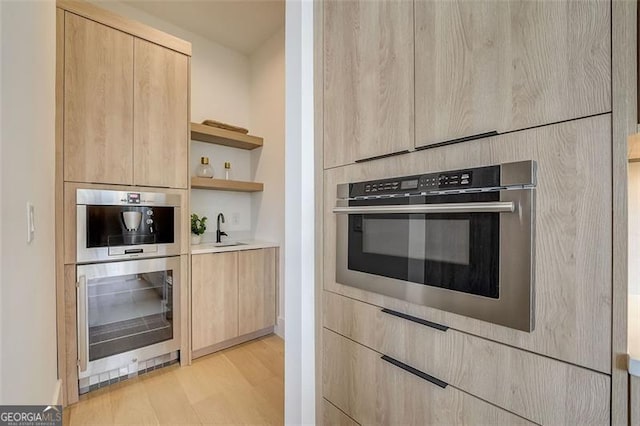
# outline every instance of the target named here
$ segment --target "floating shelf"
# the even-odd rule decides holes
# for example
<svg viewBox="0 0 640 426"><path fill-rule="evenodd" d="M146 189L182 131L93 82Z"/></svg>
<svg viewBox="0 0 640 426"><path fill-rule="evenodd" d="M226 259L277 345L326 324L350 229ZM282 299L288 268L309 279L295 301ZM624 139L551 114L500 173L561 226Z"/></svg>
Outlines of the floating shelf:
<svg viewBox="0 0 640 426"><path fill-rule="evenodd" d="M263 183L255 182L236 181L232 180L217 179L196 177L191 177L191 189L204 189L228 191L249 192L259 192L263 191Z"/></svg>
<svg viewBox="0 0 640 426"><path fill-rule="evenodd" d="M248 150L252 150L263 146L263 138L244 134L197 123L191 123L191 139L203 142L221 145Z"/></svg>

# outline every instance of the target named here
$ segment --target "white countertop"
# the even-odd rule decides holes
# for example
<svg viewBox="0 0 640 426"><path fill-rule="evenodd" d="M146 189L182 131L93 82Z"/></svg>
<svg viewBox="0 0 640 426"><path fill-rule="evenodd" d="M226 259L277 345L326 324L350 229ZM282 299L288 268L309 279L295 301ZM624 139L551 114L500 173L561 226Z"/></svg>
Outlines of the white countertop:
<svg viewBox="0 0 640 426"><path fill-rule="evenodd" d="M640 295L630 294L628 300L628 342L629 364L628 368L630 374L640 377Z"/></svg>
<svg viewBox="0 0 640 426"><path fill-rule="evenodd" d="M231 245L221 246L214 243L203 243L191 246L191 253L194 254L217 253L224 252L259 249L276 247L280 247L278 243L254 240L239 240L237 245Z"/></svg>

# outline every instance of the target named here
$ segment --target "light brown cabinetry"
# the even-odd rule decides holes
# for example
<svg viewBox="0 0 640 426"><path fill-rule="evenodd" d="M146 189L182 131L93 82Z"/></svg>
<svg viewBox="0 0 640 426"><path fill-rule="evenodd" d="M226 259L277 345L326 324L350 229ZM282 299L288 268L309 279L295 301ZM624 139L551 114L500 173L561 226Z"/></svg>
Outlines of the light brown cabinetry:
<svg viewBox="0 0 640 426"><path fill-rule="evenodd" d="M130 35L70 13L65 13L64 40L64 181L101 182L117 184L128 184L132 182L133 160L132 156L133 134L133 54L134 38Z"/></svg>
<svg viewBox="0 0 640 426"><path fill-rule="evenodd" d="M186 188L188 176L187 167L188 161L187 156L189 132L188 107L188 58L180 53L141 39L136 39L134 53L134 145L133 155L134 161L133 176L135 185Z"/></svg>
<svg viewBox="0 0 640 426"><path fill-rule="evenodd" d="M323 390L325 398L360 424L409 424L413 425L446 424L528 425L531 423L517 416L450 386L443 388L381 359L381 354L341 336L329 330L323 329Z"/></svg>
<svg viewBox="0 0 640 426"><path fill-rule="evenodd" d="M324 167L329 168L363 159L413 148L413 3L406 1L342 1L330 0L324 2Z"/></svg>
<svg viewBox="0 0 640 426"><path fill-rule="evenodd" d="M611 111L611 93L610 3L603 1L511 2L479 1L460 1L438 2L417 0L415 4L415 119L416 147L494 131L502 132L542 125Z"/></svg>
<svg viewBox="0 0 640 426"><path fill-rule="evenodd" d="M416 322L423 319L416 316L414 320L398 317L397 313L331 293L325 292L323 299L323 315L325 327L374 350L406 363L459 389L539 424L566 424L607 423L610 415L609 395L611 378L607 375L460 332L454 329L438 329Z"/></svg>
<svg viewBox="0 0 640 426"><path fill-rule="evenodd" d="M233 252L223 253L192 255L192 342L193 350L201 349L238 336L238 252Z"/></svg>
<svg viewBox="0 0 640 426"><path fill-rule="evenodd" d="M453 328L607 374L611 373L611 348L601 343L611 341L611 281L612 265L611 244L612 233L611 127L611 117L607 114L478 140L468 144L458 144L439 149L419 151L409 155L335 168L324 172L324 288L359 300L416 315L431 321L446 324ZM336 244L336 216L332 211L335 205L336 185L340 183L497 164L525 160L537 160L535 268L535 328L530 334L435 309L411 304L337 283L335 278Z"/></svg>
<svg viewBox="0 0 640 426"><path fill-rule="evenodd" d="M65 12L64 63L64 119L63 148L64 180L77 182L182 188L188 188L187 158L189 135L189 75L188 56L151 42L136 37L69 12Z"/></svg>
<svg viewBox="0 0 640 426"><path fill-rule="evenodd" d="M192 347L196 357L243 341L242 337L254 338L271 332L275 324L276 310L277 248L249 250L218 253L196 254L192 256Z"/></svg>
<svg viewBox="0 0 640 426"><path fill-rule="evenodd" d="M239 325L239 335L251 333L275 325L276 313L276 275L277 257L275 248L269 249L238 251L239 261L238 293Z"/></svg>

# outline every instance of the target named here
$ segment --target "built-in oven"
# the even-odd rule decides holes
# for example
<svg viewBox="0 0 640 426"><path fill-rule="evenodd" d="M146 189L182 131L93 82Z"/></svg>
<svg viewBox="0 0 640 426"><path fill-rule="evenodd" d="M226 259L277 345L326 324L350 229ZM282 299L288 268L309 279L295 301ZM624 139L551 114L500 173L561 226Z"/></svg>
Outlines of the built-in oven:
<svg viewBox="0 0 640 426"><path fill-rule="evenodd" d="M172 256L180 254L180 209L180 196L176 194L85 189L78 189L76 193L77 227L77 262L82 263L146 257Z"/></svg>
<svg viewBox="0 0 640 426"><path fill-rule="evenodd" d="M337 214L337 238L336 279L338 283L525 331L533 331L535 307L534 299L535 207L536 164L534 160L490 166L337 185L338 200L333 212Z"/></svg>
<svg viewBox="0 0 640 426"><path fill-rule="evenodd" d="M176 353L180 348L180 256L171 257L77 265L77 324L79 377L82 385L84 378L97 377L96 382L100 380L100 374L115 372L117 377L121 368L162 355ZM87 385L79 388L89 388L86 380Z"/></svg>

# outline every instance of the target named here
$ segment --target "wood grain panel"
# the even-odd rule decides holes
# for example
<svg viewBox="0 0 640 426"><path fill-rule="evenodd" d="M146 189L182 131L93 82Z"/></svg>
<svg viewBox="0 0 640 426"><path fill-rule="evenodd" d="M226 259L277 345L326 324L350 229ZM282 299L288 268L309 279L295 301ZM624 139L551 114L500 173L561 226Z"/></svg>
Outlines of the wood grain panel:
<svg viewBox="0 0 640 426"><path fill-rule="evenodd" d="M266 249L238 251L238 309L239 313L238 326L240 335L249 333L275 325L276 315L276 280L277 256L275 247Z"/></svg>
<svg viewBox="0 0 640 426"><path fill-rule="evenodd" d="M414 146L413 129L413 2L397 0L383 1L340 1L330 0L324 2L324 168L350 163L356 160L409 149Z"/></svg>
<svg viewBox="0 0 640 426"><path fill-rule="evenodd" d="M322 407L322 425L327 426L356 426L359 424L350 418L328 401L320 396Z"/></svg>
<svg viewBox="0 0 640 426"><path fill-rule="evenodd" d="M197 123L190 123L190 135L191 139L203 142L232 147L241 149L252 150L263 146L263 138L228 130Z"/></svg>
<svg viewBox="0 0 640 426"><path fill-rule="evenodd" d="M324 296L323 325L333 331L379 352L390 356L449 383L455 387L539 424L605 424L610 420L610 378L606 375L470 335L451 329L445 332L383 313L380 308L338 295L326 292Z"/></svg>
<svg viewBox="0 0 640 426"><path fill-rule="evenodd" d="M169 48L181 53L191 56L192 50L191 43L133 20L128 19L98 7L86 1L74 0L56 0L57 7L116 29L135 36Z"/></svg>
<svg viewBox="0 0 640 426"><path fill-rule="evenodd" d="M628 160L640 160L640 133L636 133L628 137L628 154L627 156Z"/></svg>
<svg viewBox="0 0 640 426"><path fill-rule="evenodd" d="M638 13L636 1L612 1L612 95L613 111L612 115L613 199L613 308L612 357L611 361L612 375L612 425L626 425L629 421L629 403L628 399L629 379L627 368L628 334L628 216L628 201L627 136L637 133L638 115Z"/></svg>
<svg viewBox="0 0 640 426"><path fill-rule="evenodd" d="M237 252L192 255L192 308L192 346L193 351L213 345L238 336L238 256Z"/></svg>
<svg viewBox="0 0 640 426"><path fill-rule="evenodd" d="M247 192L262 192L264 189L264 184L257 182L251 182L220 179L196 177L191 177L191 188L200 189L206 189L226 191Z"/></svg>
<svg viewBox="0 0 640 426"><path fill-rule="evenodd" d="M611 348L601 343L611 340L612 212L611 141L611 118L608 114L595 117L409 154L325 171L324 215L324 289L378 305L405 312L467 332L606 373L611 373ZM529 334L504 327L344 286L335 282L336 219L331 210L335 204L336 184L341 183L489 165L524 160L536 160L538 164L535 285L536 310L535 330Z"/></svg>
<svg viewBox="0 0 640 426"><path fill-rule="evenodd" d="M474 424L501 425L532 424L525 420L450 386L443 389L382 360L380 354L325 329L323 337L324 343L323 389L325 398L360 424L412 424L416 425L439 424Z"/></svg>
<svg viewBox="0 0 640 426"><path fill-rule="evenodd" d="M596 1L537 2L455 1L445 2L419 1L415 3L416 41L416 92L416 146L422 146L494 130L501 132L546 124L611 111L611 27L610 2Z"/></svg>
<svg viewBox="0 0 640 426"><path fill-rule="evenodd" d="M135 39L134 105L134 133L133 156L134 160L133 179L135 185L188 188L188 162L187 153L189 140L188 93L188 57L144 40Z"/></svg>
<svg viewBox="0 0 640 426"><path fill-rule="evenodd" d="M55 257L56 283L56 330L58 378L62 380L62 405L67 406L66 377L66 344L65 321L65 297L64 274L64 233L63 229L64 221L64 198L63 194L64 182L63 156L64 144L64 42L65 11L57 8L56 13L56 107L55 130Z"/></svg>
<svg viewBox="0 0 640 426"><path fill-rule="evenodd" d="M65 21L64 108L64 181L93 182L119 184L132 184L133 102L133 37L127 34L67 12Z"/></svg>
<svg viewBox="0 0 640 426"><path fill-rule="evenodd" d="M631 425L640 425L640 377L629 375L630 385L630 397L629 401L630 413L630 417L629 421Z"/></svg>

